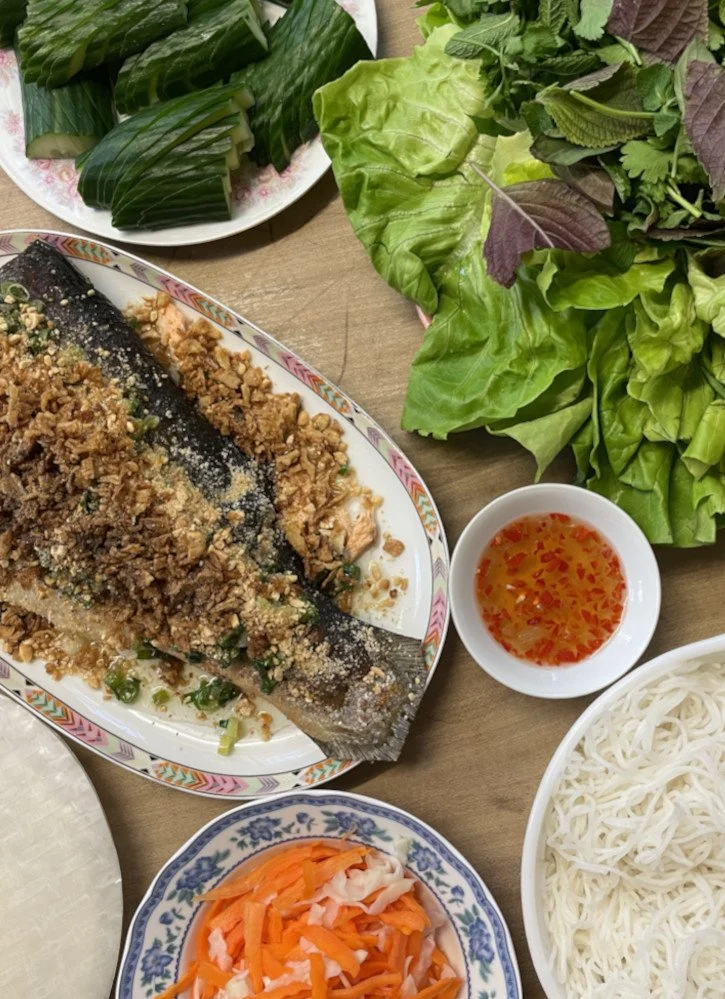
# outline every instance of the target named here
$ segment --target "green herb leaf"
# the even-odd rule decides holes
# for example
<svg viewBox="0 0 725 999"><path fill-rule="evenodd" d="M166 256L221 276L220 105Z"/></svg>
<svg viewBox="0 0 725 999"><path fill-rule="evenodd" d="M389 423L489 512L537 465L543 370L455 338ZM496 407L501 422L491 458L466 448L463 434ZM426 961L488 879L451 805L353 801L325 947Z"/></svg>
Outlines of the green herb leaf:
<svg viewBox="0 0 725 999"><path fill-rule="evenodd" d="M166 688L161 688L154 691L152 695L152 700L155 706L159 707L167 704L170 699L170 693Z"/></svg>
<svg viewBox="0 0 725 999"><path fill-rule="evenodd" d="M555 34L559 34L567 22L570 9L570 5L568 0L540 0L539 5L539 20Z"/></svg>
<svg viewBox="0 0 725 999"><path fill-rule="evenodd" d="M644 111L636 86L636 74L628 63L619 66L611 66L561 87L554 87L542 92L538 98L544 105L566 139L575 144L586 147L598 147L617 144L653 131L653 113Z"/></svg>
<svg viewBox="0 0 725 999"><path fill-rule="evenodd" d="M668 175L672 162L672 151L656 149L649 141L633 140L624 144L621 149L622 159L622 165L631 178L641 177L648 182L656 182L665 179Z"/></svg>
<svg viewBox="0 0 725 999"><path fill-rule="evenodd" d="M598 41L604 33L612 8L613 0L581 0L581 14L579 22L574 27L574 31L579 37L589 41Z"/></svg>
<svg viewBox="0 0 725 999"><path fill-rule="evenodd" d="M612 145L598 148L589 148L576 145L563 140L540 134L531 145L531 154L541 161L555 165L571 166L585 159L596 157L612 151L616 147Z"/></svg>
<svg viewBox="0 0 725 999"><path fill-rule="evenodd" d="M680 116L675 111L663 110L656 113L654 120L654 129L656 137L663 137L672 129L676 127L680 124Z"/></svg>
<svg viewBox="0 0 725 999"><path fill-rule="evenodd" d="M517 33L519 29L520 23L518 16L512 12L504 14L483 14L479 21L465 28L454 36L447 44L445 50L448 55L464 59L478 58L489 46L497 46L506 39Z"/></svg>
<svg viewBox="0 0 725 999"><path fill-rule="evenodd" d="M637 74L636 86L641 98L644 109L650 111L659 111L674 95L674 78L673 71L663 64L658 63L641 68Z"/></svg>

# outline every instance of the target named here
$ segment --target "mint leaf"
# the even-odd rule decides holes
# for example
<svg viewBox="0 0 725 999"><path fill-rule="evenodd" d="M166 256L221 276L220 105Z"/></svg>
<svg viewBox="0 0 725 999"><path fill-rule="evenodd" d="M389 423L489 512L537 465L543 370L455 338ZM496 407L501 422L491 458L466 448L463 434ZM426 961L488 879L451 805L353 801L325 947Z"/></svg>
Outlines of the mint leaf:
<svg viewBox="0 0 725 999"><path fill-rule="evenodd" d="M467 59L477 58L485 51L488 46L496 46L518 32L520 24L518 16L512 12L504 14L485 14L476 22L463 29L448 42L445 49L446 54L460 58Z"/></svg>
<svg viewBox="0 0 725 999"><path fill-rule="evenodd" d="M713 201L718 202L725 198L725 156L722 151L725 146L725 70L715 63L692 61L688 69L685 91L685 110L683 121L685 131L700 162L708 173L713 191Z"/></svg>
<svg viewBox="0 0 725 999"><path fill-rule="evenodd" d="M623 167L632 178L640 178L652 183L663 180L667 177L672 163L672 152L658 149L646 141L632 140L623 145L621 149Z"/></svg>
<svg viewBox="0 0 725 999"><path fill-rule="evenodd" d="M581 0L581 7L580 20L574 27L575 34L586 40L595 41L601 38L604 33L613 5L613 0Z"/></svg>
<svg viewBox="0 0 725 999"><path fill-rule="evenodd" d="M708 16L708 0L615 0L607 26L608 33L629 40L636 46L673 63L694 38L707 38Z"/></svg>
<svg viewBox="0 0 725 999"><path fill-rule="evenodd" d="M559 34L566 23L568 19L570 7L569 0L540 0L539 7L539 20L555 34Z"/></svg>
<svg viewBox="0 0 725 999"><path fill-rule="evenodd" d="M672 70L663 64L653 64L640 69L637 75L636 87L641 98L644 109L650 111L659 111L674 95L674 78Z"/></svg>
<svg viewBox="0 0 725 999"><path fill-rule="evenodd" d="M582 253L593 252L604 249L610 245L609 231L603 218L593 203L561 181L553 180L527 181L502 188L497 186L488 176L474 166L475 170L495 192L489 232L483 249L490 278L507 287L511 287L515 282L517 269L524 254L533 249L556 248Z"/></svg>
<svg viewBox="0 0 725 999"><path fill-rule="evenodd" d="M565 138L575 144L587 147L617 145L630 139L650 133L653 129L654 112L644 111L636 85L636 72L630 64L608 65L593 73L560 87L552 87L542 92L537 98L546 108Z"/></svg>
<svg viewBox="0 0 725 999"><path fill-rule="evenodd" d="M593 52L586 52L580 50L561 55L551 56L539 64L541 69L561 77L577 77L595 70L601 63L597 53Z"/></svg>

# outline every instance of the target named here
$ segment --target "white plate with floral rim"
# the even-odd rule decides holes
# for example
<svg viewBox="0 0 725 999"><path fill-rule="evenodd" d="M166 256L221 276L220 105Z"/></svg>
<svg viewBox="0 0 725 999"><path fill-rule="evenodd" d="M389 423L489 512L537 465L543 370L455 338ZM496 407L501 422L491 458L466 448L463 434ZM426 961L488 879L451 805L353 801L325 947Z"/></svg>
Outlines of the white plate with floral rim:
<svg viewBox="0 0 725 999"><path fill-rule="evenodd" d="M148 890L130 925L117 982L116 999L151 999L179 977L187 963L194 939L194 924L202 907L193 896L213 887L241 866L270 848L306 839L341 840L369 845L384 853L395 854L407 847L407 867L437 899L450 921L441 941L447 957L463 982L459 999L519 999L523 995L511 936L497 905L480 876L449 842L426 824L395 806L347 792L318 791L308 794L291 793L236 808L209 822L167 862Z"/></svg>
<svg viewBox="0 0 725 999"><path fill-rule="evenodd" d="M17 62L13 49L0 49L0 167L27 196L65 222L99 236L138 245L179 246L209 242L246 231L272 218L301 198L328 171L330 161L318 137L298 148L286 170L280 174L270 165L261 169L250 162L234 177L232 218L228 221L203 223L158 230L119 230L111 224L111 212L91 208L85 205L77 190L78 173L72 160L29 160L25 155L22 100ZM373 54L377 51L378 30L375 0L337 0L354 19ZM273 3L264 3L265 14L271 22L281 15L280 5Z"/></svg>
<svg viewBox="0 0 725 999"><path fill-rule="evenodd" d="M379 609L364 616L373 623L421 640L430 677L438 662L449 620L447 589L449 557L445 535L435 503L420 476L383 430L347 396L262 330L188 284L130 254L89 239L56 233L18 231L0 233L0 266L39 237L68 257L119 309L158 291L167 292L188 317L205 317L220 330L227 349L250 352L254 363L265 368L277 390L298 393L309 411L324 413L344 424L350 460L363 484L372 484L383 501L378 517L380 541L366 556L409 580L409 585L386 616ZM115 763L167 785L200 794L238 799L322 784L354 766L353 761L326 759L316 745L293 724L282 720L268 742L250 732L227 758L217 753L219 732L213 725L109 700L76 677L52 678L41 661L24 664L4 654L0 656L0 686L51 725ZM381 547L385 531L402 541L406 550L392 563Z"/></svg>

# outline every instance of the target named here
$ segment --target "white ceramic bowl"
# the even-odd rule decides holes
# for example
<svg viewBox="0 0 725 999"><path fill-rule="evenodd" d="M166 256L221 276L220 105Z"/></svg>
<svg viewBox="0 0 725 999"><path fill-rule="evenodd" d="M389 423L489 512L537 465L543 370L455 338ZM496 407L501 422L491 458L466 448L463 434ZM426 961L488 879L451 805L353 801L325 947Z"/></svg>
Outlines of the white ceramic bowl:
<svg viewBox="0 0 725 999"><path fill-rule="evenodd" d="M453 618L460 637L473 659L493 678L519 692L545 698L569 698L590 694L607 686L625 674L646 650L659 618L661 598L660 575L652 548L636 523L616 505L599 495L577 486L546 483L517 489L494 500L473 518L459 539L451 562L450 599ZM488 542L505 525L523 516L555 512L567 514L593 526L606 538L619 556L625 576L627 592L622 619L615 633L597 652L579 663L562 667L543 667L527 663L506 652L490 634L480 615L475 599L474 580L480 558Z"/></svg>
<svg viewBox="0 0 725 999"><path fill-rule="evenodd" d="M567 999L565 990L558 982L550 965L552 947L545 919L543 887L543 862L545 854L544 825L551 797L559 783L568 760L585 733L600 716L606 713L621 696L637 686L650 682L680 666L693 661L725 662L725 634L715 637L691 644L661 655L643 665L602 694L587 708L570 729L555 752L542 778L530 813L524 840L521 871L521 895L525 932L532 959L540 982L548 999Z"/></svg>

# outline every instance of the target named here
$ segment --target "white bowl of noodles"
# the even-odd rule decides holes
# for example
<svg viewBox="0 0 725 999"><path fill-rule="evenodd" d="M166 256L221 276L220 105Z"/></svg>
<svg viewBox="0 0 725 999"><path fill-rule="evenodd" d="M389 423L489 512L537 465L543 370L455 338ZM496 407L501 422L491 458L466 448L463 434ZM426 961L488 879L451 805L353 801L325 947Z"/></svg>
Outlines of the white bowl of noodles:
<svg viewBox="0 0 725 999"><path fill-rule="evenodd" d="M601 695L580 717L562 741L543 776L528 821L523 850L521 886L525 930L534 965L548 999L678 999L725 996L725 634L666 653L640 667Z"/></svg>

